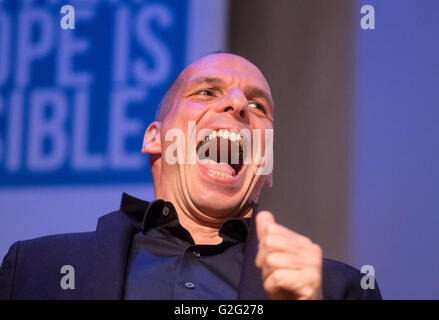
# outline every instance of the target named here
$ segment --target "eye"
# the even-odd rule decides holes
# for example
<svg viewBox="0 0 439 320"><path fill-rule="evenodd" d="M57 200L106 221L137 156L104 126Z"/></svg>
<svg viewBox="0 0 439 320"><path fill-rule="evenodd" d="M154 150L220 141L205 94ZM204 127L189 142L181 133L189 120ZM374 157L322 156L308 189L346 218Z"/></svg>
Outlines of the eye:
<svg viewBox="0 0 439 320"><path fill-rule="evenodd" d="M205 89L198 91L194 94L197 95L212 96L213 96L213 91L208 89Z"/></svg>
<svg viewBox="0 0 439 320"><path fill-rule="evenodd" d="M264 106L256 102L250 102L248 106L252 108L255 108L260 110L265 114L266 114L266 110Z"/></svg>

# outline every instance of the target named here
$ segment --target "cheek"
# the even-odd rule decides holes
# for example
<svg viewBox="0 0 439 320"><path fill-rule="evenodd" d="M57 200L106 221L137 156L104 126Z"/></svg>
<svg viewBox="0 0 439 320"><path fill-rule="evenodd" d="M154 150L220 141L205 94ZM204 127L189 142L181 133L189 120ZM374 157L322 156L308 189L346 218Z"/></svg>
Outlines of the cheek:
<svg viewBox="0 0 439 320"><path fill-rule="evenodd" d="M188 130L193 130L194 126L196 126L200 120L209 109L209 107L205 105L200 103L191 102L187 102L179 105L177 109L175 109L172 115L172 118L166 119L166 123L164 127L164 133L166 133L166 130L170 130L174 129L181 130L187 139L189 134Z"/></svg>
<svg viewBox="0 0 439 320"><path fill-rule="evenodd" d="M266 116L261 116L249 113L251 114L250 119L251 127L254 129L273 129L273 122Z"/></svg>
<svg viewBox="0 0 439 320"><path fill-rule="evenodd" d="M186 121L198 121L206 112L209 108L209 106L210 105L197 102L186 102L182 104L181 104L176 111L176 117L181 120Z"/></svg>
<svg viewBox="0 0 439 320"><path fill-rule="evenodd" d="M262 143L262 147L263 147L268 144L267 143L272 145L273 144L274 134L272 123L271 121L264 119L259 119L255 120L252 125L252 133L256 132L253 130L258 130L256 136ZM253 137L255 137L254 134Z"/></svg>
<svg viewBox="0 0 439 320"><path fill-rule="evenodd" d="M187 101L181 101L176 107L175 105L165 119L163 125L169 128L184 127L184 125L187 125L187 121L192 121L190 120L196 121L200 118L207 108L205 104Z"/></svg>

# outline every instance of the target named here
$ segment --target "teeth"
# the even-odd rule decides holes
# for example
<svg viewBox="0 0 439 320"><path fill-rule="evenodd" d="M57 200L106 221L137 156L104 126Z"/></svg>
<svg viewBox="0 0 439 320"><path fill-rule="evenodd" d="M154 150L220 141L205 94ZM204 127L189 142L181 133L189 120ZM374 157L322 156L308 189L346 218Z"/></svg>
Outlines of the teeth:
<svg viewBox="0 0 439 320"><path fill-rule="evenodd" d="M233 178L233 176L231 176L231 175L216 171L209 169L209 171L210 173L219 177L226 178Z"/></svg>
<svg viewBox="0 0 439 320"><path fill-rule="evenodd" d="M204 141L206 142L213 139L217 138L217 137L225 139L228 139L233 142L238 141L239 141L240 145L242 145L242 139L241 135L234 132L230 132L229 130L225 129L221 129L217 131L215 130L214 130L207 136L204 137Z"/></svg>
<svg viewBox="0 0 439 320"><path fill-rule="evenodd" d="M217 131L215 130L211 131L209 135L205 136L200 142L200 146L206 143L210 140L216 139L218 136L218 138L227 139L231 141L232 142L239 142L239 156L243 155L243 140L241 135L229 130L225 129L221 129Z"/></svg>

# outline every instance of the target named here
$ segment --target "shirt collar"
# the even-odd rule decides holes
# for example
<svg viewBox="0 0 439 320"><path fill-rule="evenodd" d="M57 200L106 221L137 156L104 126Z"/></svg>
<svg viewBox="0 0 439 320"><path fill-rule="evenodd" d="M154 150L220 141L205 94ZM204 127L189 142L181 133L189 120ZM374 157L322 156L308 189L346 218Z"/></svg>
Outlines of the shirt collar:
<svg viewBox="0 0 439 320"><path fill-rule="evenodd" d="M161 199L150 202L136 198L123 192L120 209L137 222L143 232L150 228L162 225L172 220L177 219L178 221L178 216L172 203ZM226 221L220 228L219 233L223 238L228 237L240 242L245 242L247 239L250 222L250 218L236 218Z"/></svg>
<svg viewBox="0 0 439 320"><path fill-rule="evenodd" d="M135 197L131 196L124 192L122 195L120 206L120 210L133 220L139 225L142 221L146 211L149 205L149 202L139 199Z"/></svg>

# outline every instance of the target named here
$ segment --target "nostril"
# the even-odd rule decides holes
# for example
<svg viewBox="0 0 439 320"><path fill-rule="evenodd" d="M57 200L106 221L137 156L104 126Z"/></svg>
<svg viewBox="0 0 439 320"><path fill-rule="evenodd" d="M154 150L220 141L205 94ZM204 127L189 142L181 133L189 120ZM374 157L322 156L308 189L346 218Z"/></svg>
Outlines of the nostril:
<svg viewBox="0 0 439 320"><path fill-rule="evenodd" d="M245 111L243 110L240 111L240 115L243 119L245 115Z"/></svg>
<svg viewBox="0 0 439 320"><path fill-rule="evenodd" d="M224 112L233 111L233 107L231 106L227 106L224 110Z"/></svg>

